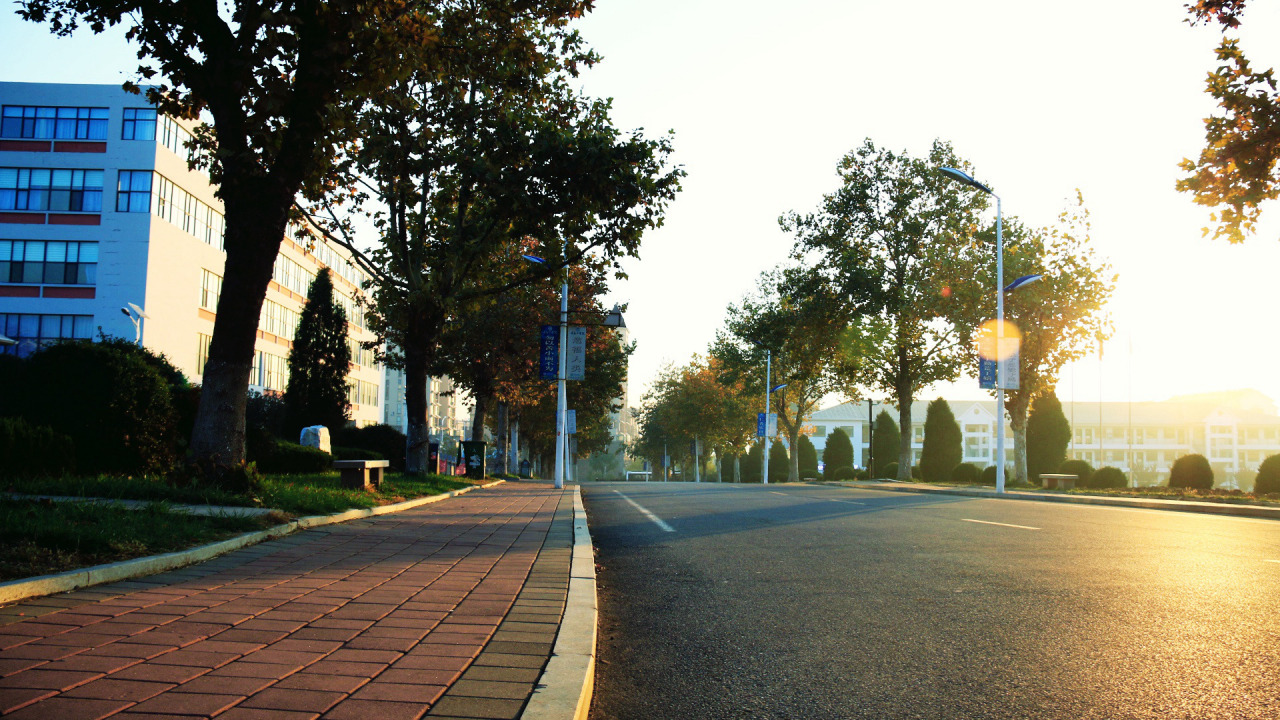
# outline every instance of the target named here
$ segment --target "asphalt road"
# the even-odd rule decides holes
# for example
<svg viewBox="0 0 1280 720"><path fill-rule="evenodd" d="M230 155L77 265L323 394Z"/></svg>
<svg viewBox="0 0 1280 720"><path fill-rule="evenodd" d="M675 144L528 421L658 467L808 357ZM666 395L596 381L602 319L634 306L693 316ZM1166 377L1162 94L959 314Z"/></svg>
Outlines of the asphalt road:
<svg viewBox="0 0 1280 720"><path fill-rule="evenodd" d="M601 630L593 720L739 718L1151 718L1223 719L1280 718L1280 522L1172 512L896 493L807 485L755 486L679 483L585 483L583 491L599 566Z"/></svg>

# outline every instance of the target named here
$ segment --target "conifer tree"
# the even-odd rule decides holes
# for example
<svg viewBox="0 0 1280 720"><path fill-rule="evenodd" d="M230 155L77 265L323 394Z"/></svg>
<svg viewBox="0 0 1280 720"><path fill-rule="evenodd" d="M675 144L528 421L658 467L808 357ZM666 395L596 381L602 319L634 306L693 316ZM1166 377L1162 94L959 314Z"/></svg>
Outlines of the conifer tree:
<svg viewBox="0 0 1280 720"><path fill-rule="evenodd" d="M886 470L891 463L897 466L899 458L899 450L901 443L901 434L897 423L887 411L883 410L877 415L874 427L873 450L874 471L872 477L877 478L887 477Z"/></svg>
<svg viewBox="0 0 1280 720"><path fill-rule="evenodd" d="M789 461L790 457L785 445L779 440L774 440L771 445L769 451L769 482L772 483L788 481L789 469Z"/></svg>
<svg viewBox="0 0 1280 720"><path fill-rule="evenodd" d="M953 468L963 460L962 433L948 402L944 398L939 398L929 404L926 416L923 445L920 464L921 478L929 482L941 482L949 479Z"/></svg>
<svg viewBox="0 0 1280 720"><path fill-rule="evenodd" d="M817 477L817 456L816 449L812 442L807 435L800 435L798 439L797 446L798 463L800 479Z"/></svg>
<svg viewBox="0 0 1280 720"><path fill-rule="evenodd" d="M1039 474L1056 472L1065 459L1067 448L1071 438L1072 429L1063 411L1061 403L1053 391L1037 398L1032 403L1027 423L1027 458L1028 480L1033 483L1037 481Z"/></svg>
<svg viewBox="0 0 1280 720"><path fill-rule="evenodd" d="M843 430L835 429L828 436L824 449L823 456L824 474L829 477L833 477L836 470L845 467L852 467L853 461L853 451L851 442L849 437Z"/></svg>
<svg viewBox="0 0 1280 720"><path fill-rule="evenodd" d="M311 425L324 425L332 430L343 427L349 418L350 407L346 379L351 361L345 310L334 301L332 280L328 268L321 270L309 288L307 303L302 312L289 358L289 379L284 398L291 424L295 430Z"/></svg>

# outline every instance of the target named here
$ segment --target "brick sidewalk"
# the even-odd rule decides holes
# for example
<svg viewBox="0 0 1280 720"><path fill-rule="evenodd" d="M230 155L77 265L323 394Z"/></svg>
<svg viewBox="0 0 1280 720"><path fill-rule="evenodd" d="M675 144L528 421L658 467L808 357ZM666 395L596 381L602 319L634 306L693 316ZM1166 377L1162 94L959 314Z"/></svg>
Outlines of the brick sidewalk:
<svg viewBox="0 0 1280 720"><path fill-rule="evenodd" d="M203 564L144 578L0 607L0 713L10 718L218 718L222 720L320 718L517 718L550 654L565 603L572 538L572 494L543 484L509 483L407 511L308 531L234 552Z"/></svg>

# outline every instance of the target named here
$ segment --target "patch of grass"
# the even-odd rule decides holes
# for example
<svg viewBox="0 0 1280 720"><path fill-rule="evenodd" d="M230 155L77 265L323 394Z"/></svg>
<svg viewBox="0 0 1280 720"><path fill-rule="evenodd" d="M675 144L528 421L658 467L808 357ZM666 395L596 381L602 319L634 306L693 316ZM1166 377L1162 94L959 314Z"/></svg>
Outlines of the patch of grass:
<svg viewBox="0 0 1280 720"><path fill-rule="evenodd" d="M440 475L415 476L398 473L387 473L379 490L371 492L344 489L339 486L339 474L334 473L265 476L262 485L261 502L264 506L275 508L294 515L318 515L335 513L354 508L367 508L399 502L418 497L435 495L473 485L464 479Z"/></svg>
<svg viewBox="0 0 1280 720"><path fill-rule="evenodd" d="M119 505L0 499L0 580L30 577L161 553L176 551L266 528L280 522L277 517L256 517L198 516L176 511L161 502L142 509L128 510Z"/></svg>
<svg viewBox="0 0 1280 720"><path fill-rule="evenodd" d="M1164 486L1147 486L1149 487L1104 489L1074 489L1066 492L1070 494L1129 497L1175 500L1215 502L1230 504L1242 504L1280 507L1280 499L1275 494L1261 497L1237 490L1213 489L1202 490L1191 488L1171 488Z"/></svg>
<svg viewBox="0 0 1280 720"><path fill-rule="evenodd" d="M206 486L170 484L164 477L150 476L125 476L99 475L95 476L67 476L56 478L11 478L4 480L2 488L13 493L137 500L190 504L241 506L256 506L254 498Z"/></svg>

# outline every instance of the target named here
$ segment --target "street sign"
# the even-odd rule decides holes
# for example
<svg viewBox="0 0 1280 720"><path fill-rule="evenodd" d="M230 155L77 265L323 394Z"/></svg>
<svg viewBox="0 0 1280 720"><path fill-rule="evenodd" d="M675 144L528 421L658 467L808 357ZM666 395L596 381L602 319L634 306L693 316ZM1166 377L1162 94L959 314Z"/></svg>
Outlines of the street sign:
<svg viewBox="0 0 1280 720"><path fill-rule="evenodd" d="M1004 383L1004 390L1018 390L1020 383L1020 357L1017 339L1005 339L1006 353L1003 360L998 360L979 357L979 383L981 389L997 389L997 362L1003 363Z"/></svg>
<svg viewBox="0 0 1280 720"><path fill-rule="evenodd" d="M769 413L766 418L766 413L758 413L757 422L757 437L774 437L777 433L777 413Z"/></svg>
<svg viewBox="0 0 1280 720"><path fill-rule="evenodd" d="M584 379L585 373L586 338L587 328L583 326L573 326L568 328L567 335L567 358L566 379L580 381Z"/></svg>
<svg viewBox="0 0 1280 720"><path fill-rule="evenodd" d="M546 380L553 380L558 379L559 363L559 327L552 325L543 325L541 329L539 358L540 378Z"/></svg>
<svg viewBox="0 0 1280 720"><path fill-rule="evenodd" d="M571 434L576 434L576 410L572 409L567 409L565 418L566 422L566 433Z"/></svg>
<svg viewBox="0 0 1280 720"><path fill-rule="evenodd" d="M979 384L981 389L996 389L997 379L997 361L979 357Z"/></svg>

